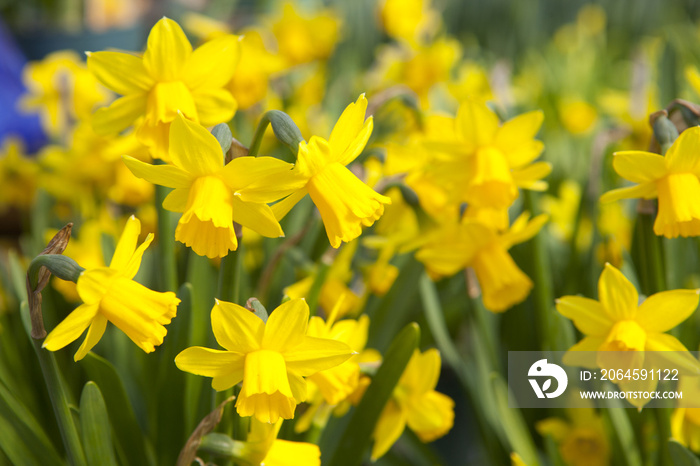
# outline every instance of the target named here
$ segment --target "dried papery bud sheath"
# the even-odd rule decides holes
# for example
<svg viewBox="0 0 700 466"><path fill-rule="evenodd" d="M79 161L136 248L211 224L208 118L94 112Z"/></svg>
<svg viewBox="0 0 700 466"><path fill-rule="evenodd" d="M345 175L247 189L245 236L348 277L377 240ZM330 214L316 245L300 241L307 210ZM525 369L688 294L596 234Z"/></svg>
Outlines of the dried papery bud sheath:
<svg viewBox="0 0 700 466"><path fill-rule="evenodd" d="M60 264L61 260L56 261L52 260L46 261L47 256L57 256L67 259L60 256L65 250L70 239L73 223L69 223L60 230L56 234L50 241L47 246L32 262L28 270L26 282L28 301L32 325L32 330L31 334L34 339L41 339L45 337L46 333L43 323L43 317L41 311L41 292L48 282L52 273L59 273L62 275L72 275L74 267L68 263ZM82 269L71 260L78 268Z"/></svg>
<svg viewBox="0 0 700 466"><path fill-rule="evenodd" d="M214 430L220 421L222 416L225 405L234 400L234 395L225 400L213 411L204 418L202 420L195 429L178 456L177 466L186 466L191 464L195 459L196 453L204 436Z"/></svg>

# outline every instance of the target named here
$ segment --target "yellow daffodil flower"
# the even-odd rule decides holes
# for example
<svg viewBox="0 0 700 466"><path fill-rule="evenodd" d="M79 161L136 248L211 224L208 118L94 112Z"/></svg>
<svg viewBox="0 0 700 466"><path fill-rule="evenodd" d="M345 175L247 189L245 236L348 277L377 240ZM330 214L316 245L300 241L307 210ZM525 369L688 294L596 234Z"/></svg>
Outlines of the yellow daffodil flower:
<svg viewBox="0 0 700 466"><path fill-rule="evenodd" d="M241 59L234 75L228 86L229 89L238 103L240 110L247 110L265 98L267 94L271 77L284 69L285 63L283 58L268 51L265 45L261 32L253 30L246 30L241 41Z"/></svg>
<svg viewBox="0 0 700 466"><path fill-rule="evenodd" d="M595 108L590 104L584 100L572 97L568 97L563 99L559 102L558 109L560 119L564 128L572 134L578 136L589 134L593 129L598 119L598 114Z"/></svg>
<svg viewBox="0 0 700 466"><path fill-rule="evenodd" d="M563 359L566 365L589 367L606 367L608 357L615 357L622 352L633 352L627 362L635 367L644 365L644 351L669 352L669 357L678 368L696 374L700 371L700 366L680 341L666 332L675 327L688 318L698 306L700 290L676 290L660 292L648 297L640 305L637 291L630 281L617 269L607 263L598 281L598 301L588 298L576 296L564 296L556 301L556 307L559 313L572 320L577 329L585 335L583 339L568 350ZM629 384L619 383L622 389Z"/></svg>
<svg viewBox="0 0 700 466"><path fill-rule="evenodd" d="M441 23L441 18L437 11L432 9L429 1L425 0L385 0L382 4L380 10L380 19L386 33L391 37L413 43L417 43L420 38L434 33Z"/></svg>
<svg viewBox="0 0 700 466"><path fill-rule="evenodd" d="M452 427L454 418L454 401L449 397L434 390L440 375L441 360L439 351L434 348L422 353L418 350L415 351L393 392L392 396L382 412L373 434L374 442L371 455L373 461L383 456L402 434L406 426L416 433L420 440L424 442L430 442L445 435Z"/></svg>
<svg viewBox="0 0 700 466"><path fill-rule="evenodd" d="M507 209L518 196L518 188L542 191L547 188L547 183L540 179L550 174L551 166L548 162L531 163L540 155L544 147L541 141L534 139L543 121L543 112L535 111L518 116L501 125L496 114L487 107L485 103L469 99L460 106L454 123L458 141L442 144L442 149L452 151L455 157L447 166L461 200L471 206L498 209Z"/></svg>
<svg viewBox="0 0 700 466"><path fill-rule="evenodd" d="M363 150L372 132L373 120L371 116L365 120L367 101L364 94L346 108L334 127L329 140L314 136L310 140L308 144L303 140L299 145L298 159L293 171L297 178L288 178L292 184L297 183L300 178L306 180L306 184L288 197L273 206L276 218L280 219L286 215L292 207L308 193L320 212L331 247L338 248L342 242L349 242L361 235L362 225L370 226L384 213L384 204L391 204L390 199L377 193L361 181L345 166L353 161ZM264 197L259 198L243 188L239 192L243 199L270 201Z"/></svg>
<svg viewBox="0 0 700 466"><path fill-rule="evenodd" d="M681 407L675 409L671 417L671 425L672 437L696 453L700 452L700 408L687 408Z"/></svg>
<svg viewBox="0 0 700 466"><path fill-rule="evenodd" d="M644 151L628 151L614 153L613 167L621 177L639 184L629 187L615 189L604 194L601 198L601 202L610 202L622 199L637 198L652 199L658 197L658 211L654 227L655 234L669 238L695 236L700 235L700 182L698 178L700 171L700 127L691 127L682 132L664 156Z"/></svg>
<svg viewBox="0 0 700 466"><path fill-rule="evenodd" d="M162 203L165 209L176 212L183 212L175 232L175 239L192 248L197 254L213 258L226 256L229 250L236 250L238 244L233 225L234 221L267 237L281 237L283 233L269 206L263 203L245 202L233 193L258 179L269 179L291 171L292 165L270 157L239 157L225 165L222 149L215 137L200 125L187 119L181 114L173 121L170 132L169 155L173 165L150 165L128 156L123 157L125 163L136 176L160 185L175 188Z"/></svg>
<svg viewBox="0 0 700 466"><path fill-rule="evenodd" d="M589 406L577 406L566 411L570 421L559 418L548 418L536 423L536 430L543 436L548 435L552 437L559 447L560 454L566 465L573 466L608 466L610 459L610 446L602 418Z"/></svg>
<svg viewBox="0 0 700 466"><path fill-rule="evenodd" d="M224 88L232 77L238 61L240 44L236 36L226 35L210 41L193 51L191 45L179 25L168 18L163 18L156 23L149 35L146 50L142 57L122 52L95 52L88 55L88 68L105 86L123 96L115 101L109 107L98 109L93 118L93 125L99 133L118 133L130 126L141 117L136 133L140 141L149 147L153 156L168 160L168 137L170 124L180 112L188 118L205 126L211 126L230 120L235 113L236 103L230 92Z"/></svg>
<svg viewBox="0 0 700 466"><path fill-rule="evenodd" d="M191 347L180 353L175 360L177 367L184 371L213 378L212 386L216 391L225 390L242 381L243 383L236 405L238 414L242 416L255 416L260 422L275 423L279 418L292 419L296 405L306 399L306 382L303 378L339 365L351 357L352 351L350 347L339 341L308 336L309 308L303 299L289 300L271 313L267 323L246 309L235 304L219 301L213 307L211 315L212 327L217 341L225 350L216 350L200 347Z"/></svg>
<svg viewBox="0 0 700 466"><path fill-rule="evenodd" d="M541 202L542 209L550 215L551 221L549 225L549 229L553 236L563 241L568 241L573 234L581 198L581 189L578 183L570 178L562 182L558 190L559 197L548 195L543 196Z"/></svg>
<svg viewBox="0 0 700 466"><path fill-rule="evenodd" d="M24 111L32 113L39 113L43 129L53 136L60 136L68 131L72 120L83 120L88 118L96 106L107 103L110 97L109 92L100 85L87 69L84 63L75 52L67 51L60 51L50 54L40 61L27 64L23 73L23 81L28 90L28 94L22 97L20 104Z"/></svg>
<svg viewBox="0 0 700 466"><path fill-rule="evenodd" d="M434 279L453 275L468 266L473 267L480 284L484 306L492 312L502 312L525 300L533 286L532 280L520 269L507 251L514 245L526 241L536 235L548 219L547 215L540 215L529 221L529 213L523 213L506 232L500 233L491 226L480 222L467 219L459 223L443 225L434 233L422 240L423 244L416 254L416 258L424 264L429 275Z"/></svg>
<svg viewBox="0 0 700 466"><path fill-rule="evenodd" d="M319 59L324 59L330 56L339 38L340 20L328 10L318 12L312 17L303 17L296 11L293 3L287 1L282 8L282 15L271 25L271 29L277 40L280 56L287 62L288 66L293 66Z"/></svg>
<svg viewBox="0 0 700 466"><path fill-rule="evenodd" d="M132 216L127 222L109 266L92 268L83 271L77 281L77 291L84 303L68 315L44 340L43 347L51 351L56 351L75 341L88 328L87 335L74 357L76 361L80 360L98 343L110 321L126 334L139 348L148 353L153 352L156 346L161 344L167 332L165 327L176 314L177 307L180 301L173 292L160 293L151 290L133 280L139 268L143 254L153 239L153 234L149 234L144 242L137 248L137 242L141 226L139 220Z"/></svg>
<svg viewBox="0 0 700 466"><path fill-rule="evenodd" d="M283 466L321 466L319 446L309 443L301 442L293 442L276 438L283 422L281 418L273 423L263 423L252 417L249 433L245 442L234 441L232 456L248 465Z"/></svg>
<svg viewBox="0 0 700 466"><path fill-rule="evenodd" d="M19 139L9 138L4 141L0 155L0 184L2 188L0 192L0 213L11 207L18 207L26 210L32 205L38 184L38 179L40 171L40 167L36 160L28 157L24 153L24 147Z"/></svg>

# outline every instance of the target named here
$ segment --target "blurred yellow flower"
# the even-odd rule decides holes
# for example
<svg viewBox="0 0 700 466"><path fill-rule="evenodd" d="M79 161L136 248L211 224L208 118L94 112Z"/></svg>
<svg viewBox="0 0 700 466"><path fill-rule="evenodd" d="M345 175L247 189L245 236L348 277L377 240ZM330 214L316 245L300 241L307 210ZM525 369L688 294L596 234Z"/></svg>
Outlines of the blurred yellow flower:
<svg viewBox="0 0 700 466"><path fill-rule="evenodd" d="M291 2L286 2L282 9L282 15L271 24L271 29L277 40L280 56L287 62L287 66L294 66L315 60L328 58L334 49L339 37L340 27L340 19L329 10L319 11L312 17L302 17Z"/></svg>
<svg viewBox="0 0 700 466"><path fill-rule="evenodd" d="M533 286L532 281L517 265L507 251L514 245L526 241L536 235L549 218L544 214L529 220L529 213L523 213L507 231L500 233L491 226L477 221L465 219L460 223L452 223L439 226L434 233L429 233L422 241L415 257L424 264L429 275L434 279L452 275L469 266L473 267L481 288L483 303L486 308L493 312L502 312L525 300Z"/></svg>
<svg viewBox="0 0 700 466"><path fill-rule="evenodd" d="M432 35L440 25L441 21L441 17L436 11L432 9L429 0L383 0L380 10L380 21L386 32L390 37L406 41L412 43L416 43L423 37Z"/></svg>
<svg viewBox="0 0 700 466"><path fill-rule="evenodd" d="M29 92L20 100L20 108L27 112L39 114L44 129L53 136L59 137L70 129L73 120L83 120L88 118L96 106L105 104L109 101L110 93L102 87L87 69L84 63L74 51L59 51L48 55L41 61L28 63L24 69L23 80Z"/></svg>
<svg viewBox="0 0 700 466"><path fill-rule="evenodd" d="M654 227L655 234L669 238L695 236L700 235L700 179L700 127L691 127L682 132L664 156L644 151L623 151L614 154L613 165L616 172L625 179L639 184L629 187L615 189L604 194L601 198L601 202L610 202L622 199L635 198L652 199L658 197L658 211Z"/></svg>
<svg viewBox="0 0 700 466"><path fill-rule="evenodd" d="M200 347L191 347L181 352L174 361L180 370L213 378L212 387L219 392L244 381L236 403L238 414L242 416L254 416L261 422L276 423L279 418L292 419L296 405L306 399L306 382L303 378L339 365L351 357L352 351L346 344L339 341L308 336L309 309L303 298L285 302L270 314L269 320L265 322L250 311L233 303L217 301L211 312L212 328L217 341L225 350L216 350Z"/></svg>
<svg viewBox="0 0 700 466"><path fill-rule="evenodd" d="M567 466L607 466L610 461L610 446L602 418L589 406L577 406L567 410L567 416L571 421L566 421L560 418L548 418L538 422L535 427L542 436L551 436L557 444L562 458Z"/></svg>
<svg viewBox="0 0 700 466"><path fill-rule="evenodd" d="M230 120L236 111L236 102L225 86L231 80L238 61L240 45L237 36L226 35L210 41L193 51L183 31L177 23L166 17L157 22L149 34L147 48L142 57L122 52L93 52L88 55L88 68L100 82L122 96L108 107L99 109L93 117L93 124L97 132L107 134L120 132L142 117L137 124L136 135L141 142L149 147L154 157L167 160L169 126L179 112L188 118L205 126L211 126Z"/></svg>
<svg viewBox="0 0 700 466"><path fill-rule="evenodd" d="M48 334L42 346L51 351L56 351L75 341L88 328L87 336L73 358L77 361L82 359L100 340L106 328L107 322L110 321L126 334L139 348L148 353L153 352L156 346L161 344L167 332L165 327L176 314L177 307L180 301L173 292L160 293L151 290L133 280L139 268L143 254L153 239L153 234L149 234L144 242L137 248L137 242L140 231L140 221L132 216L127 223L108 267L90 268L82 272L77 282L77 291L84 303L74 310Z"/></svg>
<svg viewBox="0 0 700 466"><path fill-rule="evenodd" d="M570 178L562 182L558 190L559 198L549 195L543 196L541 201L542 209L549 214L551 220L549 228L553 235L559 239L567 242L573 234L580 203L581 195L581 189L578 183Z"/></svg>
<svg viewBox="0 0 700 466"><path fill-rule="evenodd" d="M25 156L22 142L13 138L9 138L4 141L0 156L0 190L0 213L11 207L18 207L22 209L27 209L32 205L39 182L40 167L36 160Z"/></svg>
<svg viewBox="0 0 700 466"><path fill-rule="evenodd" d="M173 165L150 165L128 156L123 157L125 163L134 174L155 184L175 188L162 203L165 209L176 212L183 212L175 232L175 239L189 246L198 254L213 258L226 256L229 250L236 250L238 244L233 225L233 221L250 228L266 237L281 237L283 233L269 206L263 203L245 202L233 192L261 178L279 176L291 171L292 165L270 157L239 157L225 165L222 149L215 137L203 127L180 114L172 123L170 133L169 156Z"/></svg>
<svg viewBox="0 0 700 466"><path fill-rule="evenodd" d="M558 111L560 119L565 129L574 135L582 135L590 133L598 119L598 114L595 108L590 104L583 100L575 98L565 98L560 101L558 107Z"/></svg>
<svg viewBox="0 0 700 466"><path fill-rule="evenodd" d="M392 396L382 412L373 433L374 443L370 458L375 461L386 453L401 435L407 425L423 442L430 442L445 435L453 427L454 413L454 403L451 398L435 390L440 374L441 360L439 350L431 349L422 353L418 350L415 351L393 392Z"/></svg>
<svg viewBox="0 0 700 466"><path fill-rule="evenodd" d="M265 98L267 94L270 80L273 75L282 71L285 66L283 58L268 51L260 32L253 30L246 30L241 41L241 58L234 75L228 86L229 89L238 103L240 110L248 109Z"/></svg>
<svg viewBox="0 0 700 466"><path fill-rule="evenodd" d="M677 407L671 416L671 430L673 438L689 448L696 453L700 452L700 408L695 408Z"/></svg>

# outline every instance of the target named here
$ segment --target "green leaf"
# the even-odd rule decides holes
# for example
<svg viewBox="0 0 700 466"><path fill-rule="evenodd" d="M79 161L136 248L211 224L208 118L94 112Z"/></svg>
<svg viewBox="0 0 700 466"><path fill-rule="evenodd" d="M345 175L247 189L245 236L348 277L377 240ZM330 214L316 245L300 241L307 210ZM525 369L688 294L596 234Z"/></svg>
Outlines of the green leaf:
<svg viewBox="0 0 700 466"><path fill-rule="evenodd" d="M508 400L508 387L499 374L494 373L491 379L493 391L495 395L500 421L512 451L517 452L526 464L534 466L539 464L537 450L534 444L530 433L519 409L509 407Z"/></svg>
<svg viewBox="0 0 700 466"><path fill-rule="evenodd" d="M390 399L394 389L419 342L420 334L419 326L415 323L410 323L399 333L390 346L382 363L347 425L331 458L330 464L337 466L351 466L360 465L369 446L375 426L386 404Z"/></svg>
<svg viewBox="0 0 700 466"><path fill-rule="evenodd" d="M88 464L111 466L112 465L116 466L109 420L105 403L99 388L94 382L88 382L84 387L80 401L80 423L82 430L82 439Z"/></svg>
<svg viewBox="0 0 700 466"><path fill-rule="evenodd" d="M669 451L672 461L674 466L700 466L700 459L692 452L676 440L671 439L668 443Z"/></svg>
<svg viewBox="0 0 700 466"><path fill-rule="evenodd" d="M642 464L642 457L638 446L636 442L634 429L627 414L626 409L622 409L625 402L615 399L606 400L606 409L602 410L603 415L608 417L612 427L613 436L617 438L621 447L621 450L625 459L625 464L632 466Z"/></svg>
<svg viewBox="0 0 700 466"><path fill-rule="evenodd" d="M4 385L0 384L0 448L14 464L27 464L32 463L31 459L34 459L34 464L49 465L60 465L64 463L43 429L32 414Z"/></svg>
<svg viewBox="0 0 700 466"><path fill-rule="evenodd" d="M81 362L91 380L95 381L103 389L102 393L113 428L118 445L130 464L154 464L148 453L148 446L141 428L138 423L132 406L126 393L122 380L111 363L91 352L87 354Z"/></svg>

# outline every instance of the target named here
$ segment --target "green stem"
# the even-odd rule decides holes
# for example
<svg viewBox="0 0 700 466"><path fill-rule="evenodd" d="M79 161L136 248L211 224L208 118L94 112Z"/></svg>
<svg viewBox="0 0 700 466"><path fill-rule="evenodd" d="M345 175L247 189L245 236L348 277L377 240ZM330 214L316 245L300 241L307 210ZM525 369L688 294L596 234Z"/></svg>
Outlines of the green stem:
<svg viewBox="0 0 700 466"><path fill-rule="evenodd" d="M544 235L540 231L532 240L532 250L534 266L534 272L533 277L534 285L533 294L539 327L540 339L542 343L542 350L555 350L551 336L553 325L553 316L552 307L554 300L552 288L552 280L550 264L549 253ZM535 205L533 192L525 191L524 194L525 206L530 211L533 216L539 213Z"/></svg>
<svg viewBox="0 0 700 466"><path fill-rule="evenodd" d="M310 312L310 316L314 316L316 315L322 289L328 275L330 268L330 264L322 258L320 262L314 279L308 293L307 302ZM331 310L326 308L324 311L328 314Z"/></svg>
<svg viewBox="0 0 700 466"><path fill-rule="evenodd" d="M37 355L60 431L62 439L66 449L69 463L75 466L87 466L85 456L66 396L65 390L61 380L58 368L53 353L41 347L41 342L32 340L35 351Z"/></svg>
<svg viewBox="0 0 700 466"><path fill-rule="evenodd" d="M638 216L638 233L640 245L640 269L643 279L641 285L643 293L648 296L666 289L665 268L661 238L655 235L653 228L654 219L652 213L647 212L648 203L652 201L647 201L641 200Z"/></svg>
<svg viewBox="0 0 700 466"><path fill-rule="evenodd" d="M177 271L175 253L174 229L171 220L171 216L170 212L165 210L162 205L166 196L170 193L171 189L160 185L155 185L155 201L157 213L158 230L159 234L158 243L158 249L161 267L159 277L160 281L159 285L162 291L171 291L176 292L178 288ZM161 160L158 164L164 164Z"/></svg>
<svg viewBox="0 0 700 466"><path fill-rule="evenodd" d="M235 251L229 252L229 254L221 259L219 273L217 298L223 301L239 304L240 296L240 278L242 266L242 245L239 240L239 248Z"/></svg>

